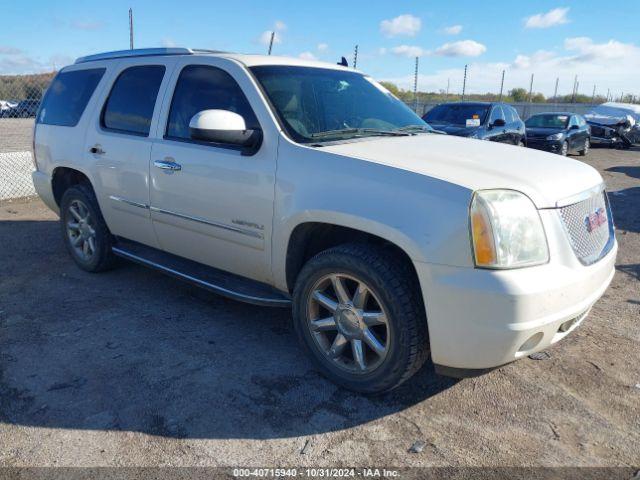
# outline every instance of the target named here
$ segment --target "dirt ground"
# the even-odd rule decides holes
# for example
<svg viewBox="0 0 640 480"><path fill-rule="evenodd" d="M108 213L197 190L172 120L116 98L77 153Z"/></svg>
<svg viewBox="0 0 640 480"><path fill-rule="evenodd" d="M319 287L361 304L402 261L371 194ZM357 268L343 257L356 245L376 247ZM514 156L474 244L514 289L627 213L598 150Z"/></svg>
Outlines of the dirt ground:
<svg viewBox="0 0 640 480"><path fill-rule="evenodd" d="M222 299L150 270L123 262L119 268L104 274L87 274L76 268L64 250L56 216L36 200L0 204L0 465L9 466L361 466L639 466L640 458L640 151L594 150L587 161L601 171L610 189L619 243L618 270L613 283L582 326L548 352L549 359L525 359L478 378L458 381L436 376L429 365L398 390L379 397L364 397L339 389L318 374L298 346L288 324L290 311L256 307ZM419 439L427 444L419 454L407 451Z"/></svg>

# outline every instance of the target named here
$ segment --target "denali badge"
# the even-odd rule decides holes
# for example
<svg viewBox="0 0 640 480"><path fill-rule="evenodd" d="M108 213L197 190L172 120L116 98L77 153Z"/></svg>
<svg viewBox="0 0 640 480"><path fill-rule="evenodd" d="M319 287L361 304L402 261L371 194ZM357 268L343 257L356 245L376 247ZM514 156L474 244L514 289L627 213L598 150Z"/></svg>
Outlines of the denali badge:
<svg viewBox="0 0 640 480"><path fill-rule="evenodd" d="M590 233L599 227L607 222L607 216L603 207L599 207L595 212L588 215L585 219L587 230Z"/></svg>

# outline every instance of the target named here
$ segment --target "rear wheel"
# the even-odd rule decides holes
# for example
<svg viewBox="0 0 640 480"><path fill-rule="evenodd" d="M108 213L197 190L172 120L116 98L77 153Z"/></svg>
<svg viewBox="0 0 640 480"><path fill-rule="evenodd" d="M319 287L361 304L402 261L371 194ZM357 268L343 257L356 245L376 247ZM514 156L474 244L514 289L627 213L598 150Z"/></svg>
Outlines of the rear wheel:
<svg viewBox="0 0 640 480"><path fill-rule="evenodd" d="M585 156L589 153L590 149L590 140L586 138L585 143L583 149L579 151L580 156Z"/></svg>
<svg viewBox="0 0 640 480"><path fill-rule="evenodd" d="M82 184L72 186L65 192L61 200L60 217L64 242L75 263L82 269L91 272L98 272L106 270L113 266L115 258L112 252L112 236L108 229L100 211L94 192L90 186Z"/></svg>
<svg viewBox="0 0 640 480"><path fill-rule="evenodd" d="M335 247L319 254L308 262L300 272L294 292L294 325L300 339L323 374L336 383L349 389L365 393L376 393L392 389L413 375L428 357L427 325L420 293L407 269L402 267L400 262L381 249L369 245L352 244Z"/></svg>

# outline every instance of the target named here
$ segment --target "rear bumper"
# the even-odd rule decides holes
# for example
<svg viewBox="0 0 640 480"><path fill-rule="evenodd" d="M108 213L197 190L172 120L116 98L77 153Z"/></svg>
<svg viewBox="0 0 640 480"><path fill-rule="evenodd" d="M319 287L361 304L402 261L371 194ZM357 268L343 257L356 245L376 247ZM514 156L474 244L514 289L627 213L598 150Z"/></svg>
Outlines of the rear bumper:
<svg viewBox="0 0 640 480"><path fill-rule="evenodd" d="M593 305L602 295L614 277L617 243L598 263L585 267L550 263L542 266L505 271L416 263L426 307L433 363L438 371L450 376L473 376L514 361L558 342L582 323Z"/></svg>
<svg viewBox="0 0 640 480"><path fill-rule="evenodd" d="M34 171L32 174L32 179L36 192L44 203L52 210L59 215L59 208L56 202L52 189L51 177L46 173L39 171Z"/></svg>

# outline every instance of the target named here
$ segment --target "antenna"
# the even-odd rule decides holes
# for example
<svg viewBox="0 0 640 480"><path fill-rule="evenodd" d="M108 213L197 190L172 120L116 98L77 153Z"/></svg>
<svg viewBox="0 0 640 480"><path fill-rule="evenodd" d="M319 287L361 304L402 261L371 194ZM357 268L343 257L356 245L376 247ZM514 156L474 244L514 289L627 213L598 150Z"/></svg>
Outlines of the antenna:
<svg viewBox="0 0 640 480"><path fill-rule="evenodd" d="M272 51L272 49L275 37L275 31L272 31L271 33L269 45L268 50L268 55L271 55Z"/></svg>
<svg viewBox="0 0 640 480"><path fill-rule="evenodd" d="M418 80L419 58L418 55L417 57L416 55L415 62L414 84L414 104L415 102L414 110L417 114L418 104L417 88Z"/></svg>
<svg viewBox="0 0 640 480"><path fill-rule="evenodd" d="M465 98L466 88L467 75L468 65L465 65L464 72L463 83L462 96L461 100L464 101Z"/></svg>
<svg viewBox="0 0 640 480"><path fill-rule="evenodd" d="M134 49L134 43L133 22L133 12L131 7L129 10L129 33L130 45L130 49Z"/></svg>
<svg viewBox="0 0 640 480"><path fill-rule="evenodd" d="M353 63L353 68L355 69L357 68L358 50L358 46L356 43L355 47Z"/></svg>

